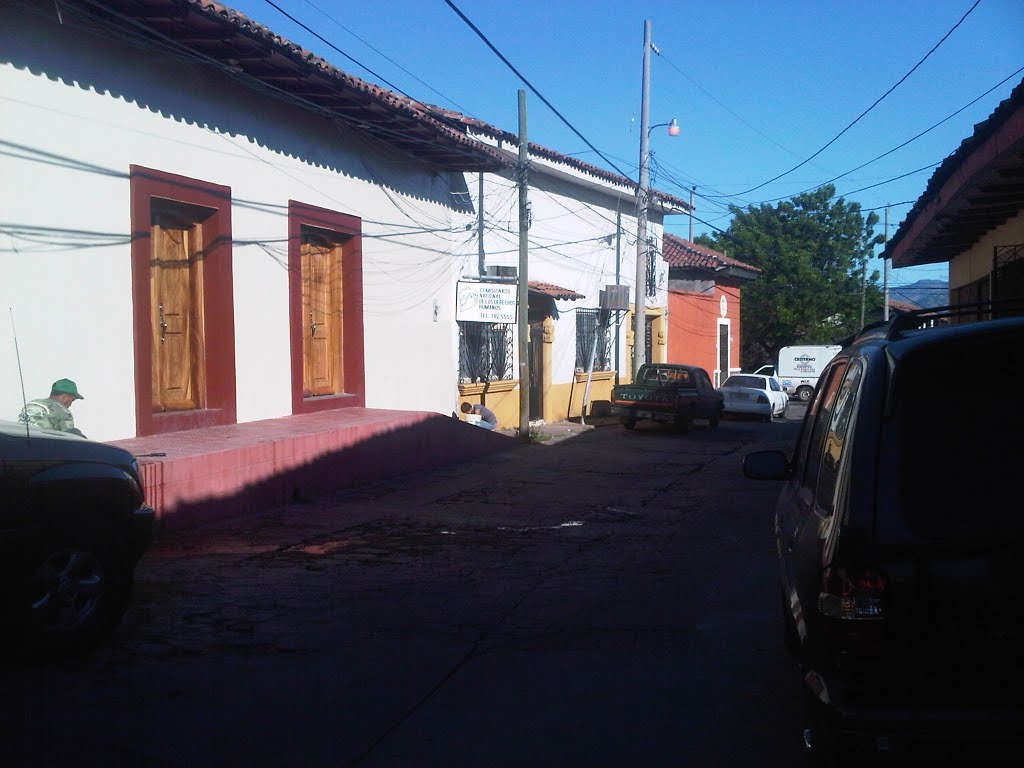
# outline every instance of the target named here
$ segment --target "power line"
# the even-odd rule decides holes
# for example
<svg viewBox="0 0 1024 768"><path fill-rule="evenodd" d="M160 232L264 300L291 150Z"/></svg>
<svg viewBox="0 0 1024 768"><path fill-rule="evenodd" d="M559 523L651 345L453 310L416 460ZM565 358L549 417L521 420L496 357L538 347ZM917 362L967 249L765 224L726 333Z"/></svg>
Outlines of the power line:
<svg viewBox="0 0 1024 768"><path fill-rule="evenodd" d="M599 150L562 115L518 70L462 12L451 0L445 0L446 4L450 7L523 83L528 86L533 93L579 138L592 150L624 178L629 178L627 174L620 169Z"/></svg>
<svg viewBox="0 0 1024 768"><path fill-rule="evenodd" d="M975 104L1024 70L1023 66L992 87L971 101L928 128L878 156L854 168L804 191L797 194L803 194L814 190L838 180L867 166L895 152L920 138ZM794 196L790 196L771 199L761 202L773 202Z"/></svg>
<svg viewBox="0 0 1024 768"><path fill-rule="evenodd" d="M398 92L411 99L413 98L388 80L354 58L287 12L271 0L263 0L269 5L313 36L346 58Z"/></svg>
<svg viewBox="0 0 1024 768"><path fill-rule="evenodd" d="M902 77L870 106L824 145L809 157L790 169L756 186L736 194L744 195L757 190L785 176L801 167L819 155L836 141L871 111L900 85L929 58L934 51L950 36L977 7L981 0L975 0L974 4L948 32Z"/></svg>
<svg viewBox="0 0 1024 768"><path fill-rule="evenodd" d="M454 106L467 115L474 116L472 112L463 107L447 95L439 91L423 80L362 37L336 19L310 0L302 0L308 5L315 9L337 26L358 40L373 51L432 92Z"/></svg>

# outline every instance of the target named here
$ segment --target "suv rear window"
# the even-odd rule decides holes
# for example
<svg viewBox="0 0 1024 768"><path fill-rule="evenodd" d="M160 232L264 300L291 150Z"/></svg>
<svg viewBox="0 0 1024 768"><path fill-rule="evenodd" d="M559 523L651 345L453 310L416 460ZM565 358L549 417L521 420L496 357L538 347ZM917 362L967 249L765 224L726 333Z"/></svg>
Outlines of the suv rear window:
<svg viewBox="0 0 1024 768"><path fill-rule="evenodd" d="M1024 408L1019 401L1024 381L1024 340L1021 332L965 338L909 352L896 368L892 403L896 434L901 436L900 456L903 506L908 524L920 535L937 539L1005 537L1024 533L1024 517L1019 500L1022 446L1024 439Z"/></svg>

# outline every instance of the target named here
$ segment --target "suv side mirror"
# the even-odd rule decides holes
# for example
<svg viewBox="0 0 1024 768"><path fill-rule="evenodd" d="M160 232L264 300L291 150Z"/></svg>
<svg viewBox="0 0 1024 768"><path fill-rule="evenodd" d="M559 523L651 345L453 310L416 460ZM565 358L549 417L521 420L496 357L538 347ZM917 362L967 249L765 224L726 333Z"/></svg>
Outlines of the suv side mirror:
<svg viewBox="0 0 1024 768"><path fill-rule="evenodd" d="M789 478L791 473L789 462L785 453L778 450L765 450L751 453L744 457L743 466L744 475L750 479L761 480L784 480Z"/></svg>

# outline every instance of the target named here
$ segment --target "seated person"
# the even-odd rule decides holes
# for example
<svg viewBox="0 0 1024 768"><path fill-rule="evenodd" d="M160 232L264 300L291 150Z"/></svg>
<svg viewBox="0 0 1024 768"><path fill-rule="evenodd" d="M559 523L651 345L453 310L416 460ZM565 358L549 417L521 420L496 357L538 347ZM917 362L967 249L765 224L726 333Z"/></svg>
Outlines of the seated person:
<svg viewBox="0 0 1024 768"><path fill-rule="evenodd" d="M494 413L484 405L480 404L471 404L467 402L463 402L461 406L461 412L466 415L471 413L480 417L480 420L474 422L479 426L493 431L497 425L497 419Z"/></svg>

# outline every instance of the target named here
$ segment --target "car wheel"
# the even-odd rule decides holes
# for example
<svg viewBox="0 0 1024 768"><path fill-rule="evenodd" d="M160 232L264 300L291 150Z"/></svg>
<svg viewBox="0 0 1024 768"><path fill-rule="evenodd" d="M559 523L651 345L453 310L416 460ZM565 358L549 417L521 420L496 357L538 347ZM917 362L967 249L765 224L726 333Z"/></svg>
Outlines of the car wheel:
<svg viewBox="0 0 1024 768"><path fill-rule="evenodd" d="M722 413L721 409L716 408L709 419L709 425L711 428L715 428L719 426L722 417Z"/></svg>
<svg viewBox="0 0 1024 768"><path fill-rule="evenodd" d="M93 649L113 628L124 612L131 589L131 569L117 550L112 532L109 528L97 526L56 534L36 550L30 558L20 602L20 627L19 648L33 656L62 657L83 654Z"/></svg>
<svg viewBox="0 0 1024 768"><path fill-rule="evenodd" d="M789 403L788 398L785 404L784 403L783 410L781 416L782 420L788 419L789 411Z"/></svg>
<svg viewBox="0 0 1024 768"><path fill-rule="evenodd" d="M799 388L796 393L797 397L800 401L805 403L809 401L813 393L813 389L809 387L804 386Z"/></svg>
<svg viewBox="0 0 1024 768"><path fill-rule="evenodd" d="M636 418L631 416L632 417L623 417L621 422L623 427L629 430L633 430L636 425Z"/></svg>
<svg viewBox="0 0 1024 768"><path fill-rule="evenodd" d="M682 434L688 433L692 423L693 415L691 411L687 411L677 414L674 424L677 431Z"/></svg>

